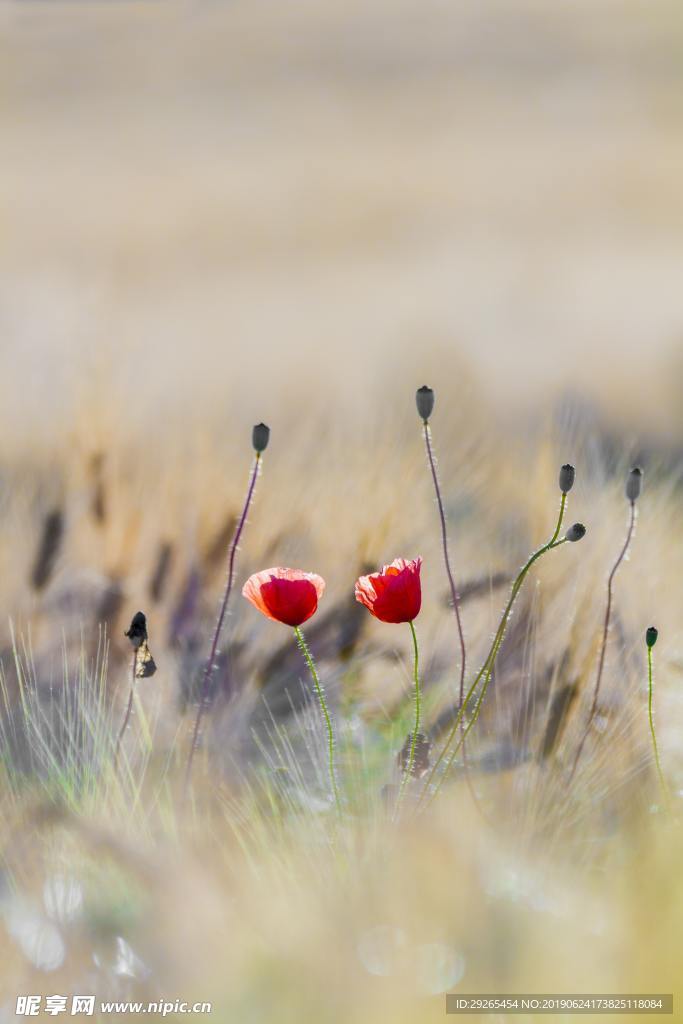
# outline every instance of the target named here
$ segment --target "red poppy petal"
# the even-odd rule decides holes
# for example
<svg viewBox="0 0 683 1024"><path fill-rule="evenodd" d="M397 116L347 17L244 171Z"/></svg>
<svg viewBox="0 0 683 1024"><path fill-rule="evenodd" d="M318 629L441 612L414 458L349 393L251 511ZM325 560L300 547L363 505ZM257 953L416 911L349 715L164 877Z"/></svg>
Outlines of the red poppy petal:
<svg viewBox="0 0 683 1024"><path fill-rule="evenodd" d="M389 623L398 623L412 621L419 613L421 606L421 592L420 573L422 560L419 558L409 562L403 559L397 559L390 565L383 567L382 572L358 579L355 590L356 598L367 607L376 618Z"/></svg>
<svg viewBox="0 0 683 1024"><path fill-rule="evenodd" d="M291 626L299 626L315 613L318 603L318 595L317 588L310 579L287 579L272 577L270 581L265 583L261 587L261 596L271 616L281 622Z"/></svg>

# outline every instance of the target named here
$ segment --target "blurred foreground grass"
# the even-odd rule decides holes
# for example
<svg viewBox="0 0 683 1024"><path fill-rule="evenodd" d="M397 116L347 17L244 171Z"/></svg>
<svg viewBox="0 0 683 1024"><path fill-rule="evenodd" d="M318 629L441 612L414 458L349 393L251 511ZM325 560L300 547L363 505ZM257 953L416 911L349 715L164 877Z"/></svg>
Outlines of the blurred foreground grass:
<svg viewBox="0 0 683 1024"><path fill-rule="evenodd" d="M663 763L679 809L683 769L677 737L680 729L680 477L671 449L642 438L629 445L583 404L565 403L542 425L503 438L482 405L437 405L434 423L472 670L480 665L507 594L510 574L551 531L557 511L557 465L569 458L578 468L567 521L582 518L590 531L583 542L551 552L522 592L480 722L467 748L481 818L459 770L428 814L393 825L385 788L396 783L396 755L410 726L410 639L401 629L352 617L355 571L402 553L424 556L424 608L419 618L427 721L433 724L456 697L458 644L440 555L437 517L408 380L375 429L338 423L317 436L307 418L273 433L239 558L238 575L190 802L182 804L181 785L198 679L208 645L228 541L246 484L249 429L227 440L209 433L163 460L164 444L142 450L121 438L93 452L14 466L3 498L2 598L13 617L4 635L2 828L4 1005L18 992L96 991L103 998L209 1000L220 1020L439 1020L445 991L676 991L681 918L680 833L661 808L646 719L645 626L657 622L656 709ZM335 829L326 783L325 744L317 709L305 700L308 682L289 632L252 614L238 590L248 573L274 562L321 570L329 587L308 635L336 715L347 820ZM600 712L572 788L565 784L591 701L608 569L623 540L628 517L623 481L633 459L647 470L632 555L619 574ZM128 691L130 649L122 633L137 606L146 609L157 675L141 682L119 774L110 760ZM45 557L46 531L54 547L48 572L36 575L36 562Z"/></svg>

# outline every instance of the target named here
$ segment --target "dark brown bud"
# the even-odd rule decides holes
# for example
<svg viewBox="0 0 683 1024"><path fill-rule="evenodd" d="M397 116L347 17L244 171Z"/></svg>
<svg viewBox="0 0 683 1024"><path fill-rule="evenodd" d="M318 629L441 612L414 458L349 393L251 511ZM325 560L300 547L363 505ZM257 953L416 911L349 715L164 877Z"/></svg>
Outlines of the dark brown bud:
<svg viewBox="0 0 683 1024"><path fill-rule="evenodd" d="M649 626L646 632L646 644L649 649L653 648L657 641L658 637L658 631L655 626Z"/></svg>
<svg viewBox="0 0 683 1024"><path fill-rule="evenodd" d="M148 637L146 623L146 617L144 613L140 611L134 615L128 631L123 634L128 637L134 648L140 647L143 642L146 642Z"/></svg>
<svg viewBox="0 0 683 1024"><path fill-rule="evenodd" d="M586 535L586 527L581 523L574 523L567 531L565 535L566 540L572 542L580 541Z"/></svg>
<svg viewBox="0 0 683 1024"><path fill-rule="evenodd" d="M561 468L559 476L559 486L562 493L567 494L572 489L575 478L575 470L573 466L569 464L565 464Z"/></svg>
<svg viewBox="0 0 683 1024"><path fill-rule="evenodd" d="M642 483L642 470L638 467L634 467L631 471L627 480L626 487L626 496L632 503L636 501L640 494Z"/></svg>
<svg viewBox="0 0 683 1024"><path fill-rule="evenodd" d="M435 399L434 391L426 385L419 388L416 393L416 402L418 413L424 422L428 421L433 411Z"/></svg>
<svg viewBox="0 0 683 1024"><path fill-rule="evenodd" d="M258 454L262 453L268 447L270 432L270 428L263 423L255 425L252 432L252 444L255 452Z"/></svg>

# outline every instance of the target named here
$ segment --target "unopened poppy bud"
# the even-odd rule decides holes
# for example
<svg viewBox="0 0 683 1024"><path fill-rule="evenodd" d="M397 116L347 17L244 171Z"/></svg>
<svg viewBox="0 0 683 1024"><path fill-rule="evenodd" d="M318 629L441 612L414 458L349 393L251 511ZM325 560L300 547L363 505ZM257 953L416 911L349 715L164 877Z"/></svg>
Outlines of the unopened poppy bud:
<svg viewBox="0 0 683 1024"><path fill-rule="evenodd" d="M416 402L418 413L424 422L428 421L433 411L435 398L433 390L426 385L419 388L416 393Z"/></svg>
<svg viewBox="0 0 683 1024"><path fill-rule="evenodd" d="M147 639L146 615L139 610L134 616L132 620L128 631L123 634L129 638L134 648L140 647Z"/></svg>
<svg viewBox="0 0 683 1024"><path fill-rule="evenodd" d="M575 478L575 470L573 466L569 464L565 464L561 468L559 476L559 486L562 493L567 494L572 489Z"/></svg>
<svg viewBox="0 0 683 1024"><path fill-rule="evenodd" d="M631 471L627 480L626 487L626 496L632 503L636 501L640 494L642 482L642 471L639 467L635 467Z"/></svg>
<svg viewBox="0 0 683 1024"><path fill-rule="evenodd" d="M574 523L567 531L565 535L565 540L572 542L580 541L586 535L586 527L581 523Z"/></svg>
<svg viewBox="0 0 683 1024"><path fill-rule="evenodd" d="M262 453L267 447L269 440L270 432L270 428L262 422L254 426L252 434L252 444L255 451L258 454Z"/></svg>
<svg viewBox="0 0 683 1024"><path fill-rule="evenodd" d="M658 638L658 631L656 627L650 625L646 632L646 643L648 648L653 648Z"/></svg>

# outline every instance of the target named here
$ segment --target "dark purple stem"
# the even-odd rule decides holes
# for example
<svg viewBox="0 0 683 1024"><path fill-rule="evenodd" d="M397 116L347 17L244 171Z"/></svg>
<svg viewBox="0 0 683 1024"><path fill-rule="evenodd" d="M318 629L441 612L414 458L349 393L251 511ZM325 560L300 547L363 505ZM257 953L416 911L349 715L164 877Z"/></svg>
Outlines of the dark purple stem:
<svg viewBox="0 0 683 1024"><path fill-rule="evenodd" d="M451 567L448 545L446 519L431 440L431 432L428 422L424 420L424 432L425 444L436 496L440 520L443 554L457 626L461 653L461 661L459 685L459 707L461 707L464 699L464 690L466 667L466 648L460 612L460 602ZM487 817L482 808L469 773L465 740L463 735L462 747L464 772L468 787L474 803L484 819L488 821ZM465 719L463 715L461 726L464 733Z"/></svg>
<svg viewBox="0 0 683 1024"><path fill-rule="evenodd" d="M601 648L596 679L592 703L587 724L575 756L568 782L570 783L573 779L598 706L599 695L605 660L612 605L613 583L616 573L626 554L632 538L635 522L635 501L631 501L629 524L626 539L608 578L607 591L607 601L603 629Z"/></svg>
<svg viewBox="0 0 683 1024"><path fill-rule="evenodd" d="M459 702L461 706L464 698L464 686L466 667L466 651L465 642L461 619L459 598L451 569L448 546L446 520L431 441L431 433L429 425L425 420L424 425L425 443L437 500L440 519L443 553L457 625L461 654L461 662L459 686Z"/></svg>
<svg viewBox="0 0 683 1024"><path fill-rule="evenodd" d="M230 546L229 555L228 577L214 633L209 657L203 674L200 693L200 698L196 716L190 752L187 765L185 780L185 792L188 789L203 716L206 708L206 701L209 682L214 665L220 636L230 597L234 579L234 567L237 549L246 521L253 495L260 465L260 453L256 453L255 457L244 507Z"/></svg>

